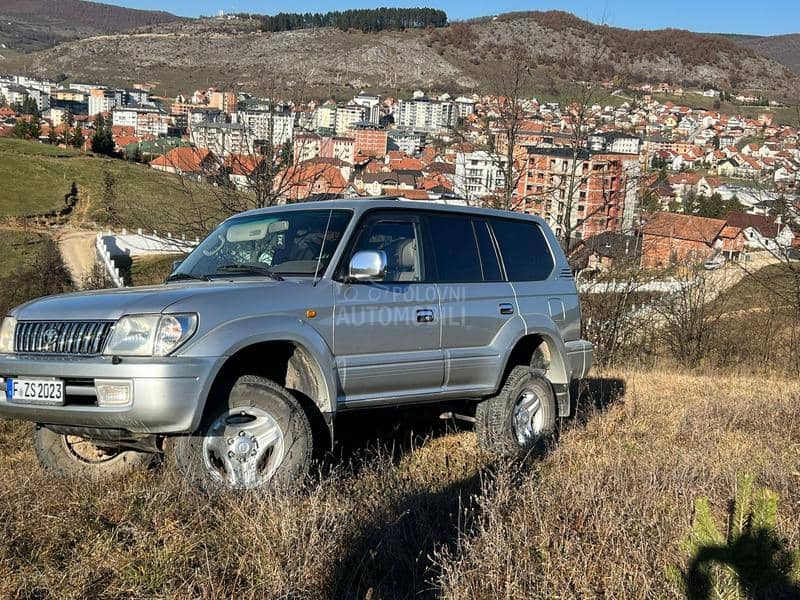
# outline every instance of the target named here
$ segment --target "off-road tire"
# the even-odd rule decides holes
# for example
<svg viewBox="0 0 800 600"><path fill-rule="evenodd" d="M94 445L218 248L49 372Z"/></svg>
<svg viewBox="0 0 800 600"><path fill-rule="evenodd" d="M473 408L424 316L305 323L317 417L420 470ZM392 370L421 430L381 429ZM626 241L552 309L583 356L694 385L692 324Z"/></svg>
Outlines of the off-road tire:
<svg viewBox="0 0 800 600"><path fill-rule="evenodd" d="M137 470L145 469L155 462L157 455L133 450L122 450L100 449L75 436L69 436L57 433L44 426L37 425L34 430L34 450L41 464L49 471L67 476L78 476L92 478L101 478L122 475ZM98 456L95 461L86 457L93 452L93 448L97 450Z"/></svg>
<svg viewBox="0 0 800 600"><path fill-rule="evenodd" d="M512 369L498 394L479 403L476 409L475 430L479 446L499 456L517 458L544 452L555 434L557 418L555 398L551 385L540 372L527 366L517 366ZM539 435L524 444L520 443L516 436L513 422L515 405L522 394L530 390L534 391L541 403L542 425Z"/></svg>
<svg viewBox="0 0 800 600"><path fill-rule="evenodd" d="M200 426L194 434L172 438L169 445L177 468L186 480L197 487L208 490L216 490L227 487L212 477L204 464L203 444L210 427L219 416L232 409L242 407L255 407L267 412L277 423L283 433L285 452L283 459L269 482L259 488L271 486L298 486L308 474L312 463L314 441L308 417L296 398L282 386L264 377L249 375L238 377L234 383L221 390L217 398L211 397Z"/></svg>

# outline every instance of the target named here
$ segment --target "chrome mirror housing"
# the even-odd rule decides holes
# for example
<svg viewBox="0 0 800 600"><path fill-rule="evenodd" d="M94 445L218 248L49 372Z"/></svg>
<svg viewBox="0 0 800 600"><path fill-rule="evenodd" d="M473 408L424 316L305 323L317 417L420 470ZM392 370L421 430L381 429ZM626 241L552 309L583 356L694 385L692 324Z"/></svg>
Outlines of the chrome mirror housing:
<svg viewBox="0 0 800 600"><path fill-rule="evenodd" d="M385 277L387 266L387 254L383 251L366 250L357 252L352 257L349 267L349 279L356 281L362 281L381 280Z"/></svg>

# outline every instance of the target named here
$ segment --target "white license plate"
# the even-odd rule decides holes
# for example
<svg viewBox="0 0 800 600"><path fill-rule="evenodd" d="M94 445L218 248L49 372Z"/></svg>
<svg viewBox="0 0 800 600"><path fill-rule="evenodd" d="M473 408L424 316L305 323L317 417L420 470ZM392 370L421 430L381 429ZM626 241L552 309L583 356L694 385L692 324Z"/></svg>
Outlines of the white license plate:
<svg viewBox="0 0 800 600"><path fill-rule="evenodd" d="M60 380L50 379L21 379L13 378L6 380L6 396L9 401L37 404L56 405L64 405L64 382Z"/></svg>

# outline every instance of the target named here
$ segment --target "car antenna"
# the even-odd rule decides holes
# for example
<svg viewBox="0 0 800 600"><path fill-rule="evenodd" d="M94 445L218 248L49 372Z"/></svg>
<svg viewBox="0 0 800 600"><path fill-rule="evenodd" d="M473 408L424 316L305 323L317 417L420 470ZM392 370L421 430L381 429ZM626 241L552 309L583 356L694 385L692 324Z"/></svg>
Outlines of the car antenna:
<svg viewBox="0 0 800 600"><path fill-rule="evenodd" d="M328 234L336 199L334 198L332 201L325 229L323 236L315 270L314 279L312 287L316 287L321 278L319 271L327 237Z"/></svg>

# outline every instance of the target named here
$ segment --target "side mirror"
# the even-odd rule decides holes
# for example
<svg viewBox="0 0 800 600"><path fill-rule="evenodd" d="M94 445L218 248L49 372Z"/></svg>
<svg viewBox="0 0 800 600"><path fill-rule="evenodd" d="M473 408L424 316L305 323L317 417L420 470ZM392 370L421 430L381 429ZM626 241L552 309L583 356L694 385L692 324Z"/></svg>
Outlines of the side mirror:
<svg viewBox="0 0 800 600"><path fill-rule="evenodd" d="M177 260L172 262L172 272L174 272L179 268L183 261L181 260Z"/></svg>
<svg viewBox="0 0 800 600"><path fill-rule="evenodd" d="M351 259L349 267L349 279L356 281L382 280L386 274L387 264L387 254L383 251L375 251L369 250L356 252Z"/></svg>

